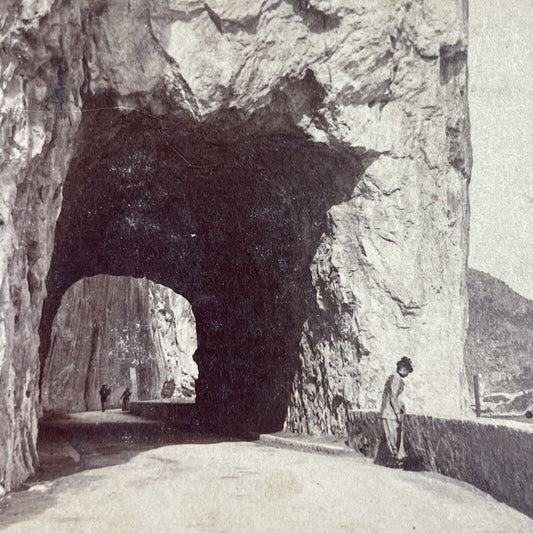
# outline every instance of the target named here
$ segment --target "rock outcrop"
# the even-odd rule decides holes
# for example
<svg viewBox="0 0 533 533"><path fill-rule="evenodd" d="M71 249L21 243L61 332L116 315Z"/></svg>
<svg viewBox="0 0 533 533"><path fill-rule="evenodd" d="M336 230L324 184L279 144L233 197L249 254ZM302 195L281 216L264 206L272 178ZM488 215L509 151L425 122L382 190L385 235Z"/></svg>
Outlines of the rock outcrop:
<svg viewBox="0 0 533 533"><path fill-rule="evenodd" d="M51 350L46 359L41 389L41 403L44 411L67 412L100 409L99 389L104 382L111 386L112 393L108 400L109 407L119 406L121 393L128 385L133 394L132 399L160 399L162 386L166 380L173 379L176 385L173 398L195 398L194 383L198 375L193 358L197 343L195 321L190 304L182 297L165 287L144 279L98 275L92 278L85 278L69 288L63 298L52 328ZM130 377L133 370L133 383Z"/></svg>
<svg viewBox="0 0 533 533"><path fill-rule="evenodd" d="M73 149L72 140L79 124L82 103L79 90L83 80L83 41L81 37L81 5L64 6L47 1L9 1L1 3L0 26L2 45L0 52L0 136L3 156L0 161L0 463L0 483L7 491L19 485L34 469L38 461L36 447L40 365L38 356L41 309L46 292L45 281L53 248L55 222L61 207L61 190Z"/></svg>
<svg viewBox="0 0 533 533"><path fill-rule="evenodd" d="M377 2L337 0L232 1L158 0L109 1L9 0L0 18L2 38L0 83L1 129L5 158L1 165L0 236L0 482L9 490L34 469L39 374L38 331L40 323L42 365L48 351L53 318L65 290L83 276L101 274L145 276L182 294L192 303L198 326L198 403L217 412L221 421L229 418L264 429L286 426L302 431L344 433L347 408L376 406L384 379L400 355L410 355L416 366L409 409L440 414L464 412L466 395L463 355L466 321L466 267L470 162L466 61L467 33L466 0ZM41 320L46 276L54 256L47 284L48 298Z"/></svg>

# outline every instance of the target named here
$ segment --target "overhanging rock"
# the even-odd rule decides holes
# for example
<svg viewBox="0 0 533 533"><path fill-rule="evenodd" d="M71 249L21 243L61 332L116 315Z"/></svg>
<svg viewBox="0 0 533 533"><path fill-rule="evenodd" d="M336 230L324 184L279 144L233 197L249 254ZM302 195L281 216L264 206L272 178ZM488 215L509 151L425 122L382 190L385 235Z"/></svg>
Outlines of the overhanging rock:
<svg viewBox="0 0 533 533"><path fill-rule="evenodd" d="M150 128L180 141L165 150L154 143L155 154L166 151L164 165L173 180L180 169L168 170L173 160L191 169L211 165L186 138L216 146L216 155L231 161L235 146L241 146L234 176L240 180L254 174L255 185L263 182L253 168L268 153L269 184L254 197L262 201L238 212L238 220L276 203L275 186L280 182L283 201L314 199L304 217L292 210L290 241L286 250L251 271L244 250L237 255L248 275L276 263L275 294L283 294L284 283L291 287L279 308L265 289L259 305L252 304L256 278L250 276L252 291L237 310L244 330L260 332L243 342L236 337L230 315L220 322L229 326L224 335L213 326L199 333L199 401L208 407L235 402L245 390L239 416L262 429L282 425L309 432L344 433L348 408L376 407L385 377L401 354L412 357L416 371L410 378L409 409L440 414L461 414L465 404L463 349L466 320L465 274L467 243L470 153L466 87L466 3L460 0L379 2L318 1L246 2L145 1L116 2L37 1L9 2L0 22L3 39L0 101L5 159L1 167L0 236L0 410L1 480L7 490L15 486L34 469L39 374L38 335L47 274L54 249L56 221L62 207L63 187L73 153L82 162L92 114L109 112L102 135L112 139L127 122L152 121ZM205 284L195 297L182 290L202 319L211 326L217 293ZM222 214L231 208L234 183L224 197L221 169L217 186L198 190L223 194L224 202L212 202ZM206 230L220 249L234 242L222 232ZM291 334L291 342L266 354L277 344L281 323ZM215 360L209 349L222 338L221 356ZM237 377L258 360L258 374ZM117 161L117 143L112 144L106 161ZM56 285L49 284L49 299L57 301ZM40 327L45 340L50 315ZM327 198L318 203L320 187L325 187ZM138 131L130 146L135 147L144 133ZM285 160L294 171L290 177L283 169ZM298 166L304 151L313 155ZM318 171L306 186L304 176ZM226 272L221 261L209 263ZM187 171L186 181L199 176ZM289 277L285 264L295 268ZM85 125L76 137L82 117ZM233 352L248 355L232 359Z"/></svg>

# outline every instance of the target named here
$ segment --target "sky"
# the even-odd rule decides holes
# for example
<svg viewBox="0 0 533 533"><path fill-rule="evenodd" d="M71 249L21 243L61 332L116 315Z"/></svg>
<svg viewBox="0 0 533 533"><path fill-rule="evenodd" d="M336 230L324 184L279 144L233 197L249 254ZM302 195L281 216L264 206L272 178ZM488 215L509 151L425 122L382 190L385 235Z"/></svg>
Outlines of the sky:
<svg viewBox="0 0 533 533"><path fill-rule="evenodd" d="M474 162L470 192L471 216L469 265L497 277L523 296L533 299L533 0L470 0L469 85L469 101Z"/></svg>

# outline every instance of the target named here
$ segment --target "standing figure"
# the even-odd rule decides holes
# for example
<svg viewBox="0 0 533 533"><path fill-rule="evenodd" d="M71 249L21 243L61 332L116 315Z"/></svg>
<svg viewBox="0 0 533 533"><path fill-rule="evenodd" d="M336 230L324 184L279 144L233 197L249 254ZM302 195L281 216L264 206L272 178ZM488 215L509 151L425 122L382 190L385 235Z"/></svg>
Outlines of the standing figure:
<svg viewBox="0 0 533 533"><path fill-rule="evenodd" d="M413 372L413 368L410 358L406 357L402 357L397 363L397 372L389 376L386 382L382 398L382 402L380 414L385 435L385 442L388 454L387 464L397 468L406 457L403 440L403 422L405 414L405 406L400 397L404 389L404 379L409 373Z"/></svg>
<svg viewBox="0 0 533 533"><path fill-rule="evenodd" d="M161 398L164 399L171 399L175 391L176 386L175 382L173 378L170 378L164 381L161 392Z"/></svg>
<svg viewBox="0 0 533 533"><path fill-rule="evenodd" d="M130 387L127 387L122 394L120 398L122 401L122 411L129 411L130 397L132 393L131 392L129 388Z"/></svg>
<svg viewBox="0 0 533 533"><path fill-rule="evenodd" d="M101 399L102 412L106 412L105 411L107 405L107 401L108 397L111 393L111 388L109 385L105 384L100 388L99 392Z"/></svg>

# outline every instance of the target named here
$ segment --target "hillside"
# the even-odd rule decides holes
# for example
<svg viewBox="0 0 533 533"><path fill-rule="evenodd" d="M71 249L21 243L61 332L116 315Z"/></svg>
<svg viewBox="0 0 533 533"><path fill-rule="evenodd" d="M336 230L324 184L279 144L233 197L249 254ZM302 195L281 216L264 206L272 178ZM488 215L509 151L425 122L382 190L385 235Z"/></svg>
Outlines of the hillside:
<svg viewBox="0 0 533 533"><path fill-rule="evenodd" d="M514 393L528 389L533 389L533 302L519 295L500 280L479 270L469 269L467 279L469 294L469 324L465 352L465 360L469 385L472 390L473 374L481 373L485 396L497 392Z"/></svg>

